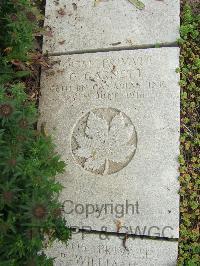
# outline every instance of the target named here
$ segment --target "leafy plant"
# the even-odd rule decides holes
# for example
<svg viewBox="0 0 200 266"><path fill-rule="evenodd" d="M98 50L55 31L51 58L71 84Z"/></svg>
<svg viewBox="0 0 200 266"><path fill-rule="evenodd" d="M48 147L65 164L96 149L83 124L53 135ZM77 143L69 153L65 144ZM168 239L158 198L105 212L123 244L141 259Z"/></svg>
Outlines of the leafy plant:
<svg viewBox="0 0 200 266"><path fill-rule="evenodd" d="M199 131L200 127L199 118L199 111L200 93L200 49L199 45L200 41L200 35L199 31L200 23L200 15L194 15L190 6L187 3L182 10L181 19L181 26L180 30L181 38L179 42L181 50L180 63L180 69L176 70L179 71L181 76L181 125L180 170L180 183L181 187L180 192L181 202L180 211L181 215L180 228L179 253L179 258L178 265L194 266L199 265L200 257L199 231L198 218L200 214L199 207L199 195L200 175L199 168L200 164L199 153L200 135Z"/></svg>
<svg viewBox="0 0 200 266"><path fill-rule="evenodd" d="M0 15L1 19L0 22L1 30L2 34L0 36L0 40L2 52L5 48L6 58L8 59L27 60L27 53L33 48L34 44L34 35L39 29L38 24L38 20L42 19L42 16L38 10L34 5L33 7L33 1L29 0L2 0L0 4Z"/></svg>
<svg viewBox="0 0 200 266"><path fill-rule="evenodd" d="M34 46L35 34L39 31L38 22L42 17L37 8L33 4L32 0L1 0L0 5L0 55L1 53L0 62L0 84L3 84L4 82L23 77L23 76L30 75L30 71L26 71L22 68L20 68L21 62L25 62L29 57L29 53ZM16 73L15 68L17 68L17 72Z"/></svg>
<svg viewBox="0 0 200 266"><path fill-rule="evenodd" d="M37 112L33 104L27 101L27 96L24 91L24 86L20 83L12 86L8 89L0 87L0 177L1 181L0 186L0 229L1 233L0 242L0 260L3 265L27 265L30 258L34 261L40 260L40 264L35 265L43 265L47 260L50 266L52 261L46 259L45 255L40 256L36 253L42 249L45 233L51 240L57 237L65 242L69 236L69 230L66 229L66 223L64 219L61 215L62 205L58 201L58 194L62 188L60 184L55 179L55 175L64 171L64 162L60 161L59 157L54 151L54 146L51 141L51 139L34 129L34 124L37 119Z"/></svg>
<svg viewBox="0 0 200 266"><path fill-rule="evenodd" d="M38 117L38 113L35 103L30 95L25 93L27 89L27 84L22 82L24 77L28 75L32 75L32 68L29 67L31 54L38 58L38 54L33 51L35 37L35 33L38 29L38 21L41 17L37 9L30 0L2 0L0 3L0 25L1 29L0 42L0 233L0 265L5 266L14 266L33 265L40 266L53 265L53 260L45 256L41 251L45 246L56 238L66 243L71 231L66 226L66 222L62 215L62 204L58 201L58 196L62 186L56 181L55 176L60 173L63 173L65 165L60 159L59 155L55 151L51 138L36 129L36 124Z"/></svg>

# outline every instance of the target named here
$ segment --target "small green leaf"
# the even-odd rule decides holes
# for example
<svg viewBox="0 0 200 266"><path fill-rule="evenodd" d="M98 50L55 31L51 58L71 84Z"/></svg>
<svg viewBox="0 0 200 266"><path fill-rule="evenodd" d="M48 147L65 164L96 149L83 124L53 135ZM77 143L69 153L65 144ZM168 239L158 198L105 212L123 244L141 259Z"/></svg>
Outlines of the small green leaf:
<svg viewBox="0 0 200 266"><path fill-rule="evenodd" d="M129 0L130 4L131 3L137 8L141 10L145 8L145 7L144 3L138 0Z"/></svg>

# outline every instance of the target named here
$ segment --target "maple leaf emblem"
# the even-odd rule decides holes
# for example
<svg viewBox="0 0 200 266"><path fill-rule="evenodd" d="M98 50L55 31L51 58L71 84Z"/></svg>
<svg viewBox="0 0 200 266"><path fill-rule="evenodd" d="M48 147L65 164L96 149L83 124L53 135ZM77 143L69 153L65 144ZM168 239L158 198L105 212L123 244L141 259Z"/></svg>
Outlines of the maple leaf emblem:
<svg viewBox="0 0 200 266"><path fill-rule="evenodd" d="M87 170L92 172L96 172L104 175L109 173L110 164L121 164L122 168L126 165L130 158L135 153L136 146L131 140L135 132L134 126L126 121L125 121L123 112L118 112L109 123L106 119L100 117L95 113L91 111L88 116L85 129L84 130L84 134L76 134L75 139L78 145L78 149L74 150L74 155L80 158L84 158L83 168Z"/></svg>

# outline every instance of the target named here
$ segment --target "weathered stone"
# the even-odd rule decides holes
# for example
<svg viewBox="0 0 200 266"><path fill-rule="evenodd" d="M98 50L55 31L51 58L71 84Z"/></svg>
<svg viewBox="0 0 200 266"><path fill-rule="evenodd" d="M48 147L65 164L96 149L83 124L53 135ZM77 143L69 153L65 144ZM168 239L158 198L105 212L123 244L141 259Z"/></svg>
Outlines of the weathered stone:
<svg viewBox="0 0 200 266"><path fill-rule="evenodd" d="M52 57L54 62L53 69L43 72L41 84L42 96L40 100L41 122L46 121L48 131L53 134L58 151L67 163L66 173L58 178L65 187L61 195L67 220L71 226L86 227L86 229L127 232L129 234L137 234L167 237L178 237L179 219L178 172L179 137L179 76L175 71L179 63L179 48L161 48L132 51L125 51Z"/></svg>
<svg viewBox="0 0 200 266"><path fill-rule="evenodd" d="M51 0L47 0L46 9L46 18L45 25L50 27L44 39L44 51L49 51L50 53L61 52L68 52L92 49L108 49L122 47L128 47L140 45L154 45L157 43L168 43L175 42L179 35L179 18L180 0L167 0L163 1L149 0L140 0L145 4L145 8L141 10L138 9L127 0L110 0L106 1L84 0L61 0L57 1Z"/></svg>
<svg viewBox="0 0 200 266"><path fill-rule="evenodd" d="M177 259L178 243L176 242L150 240L129 238L125 241L123 236L108 236L101 234L77 234L72 236L72 240L70 240L67 247L59 242L55 242L53 246L46 251L46 254L51 257L56 257L54 265L57 266L119 266L142 266L146 265L151 266L175 266Z"/></svg>

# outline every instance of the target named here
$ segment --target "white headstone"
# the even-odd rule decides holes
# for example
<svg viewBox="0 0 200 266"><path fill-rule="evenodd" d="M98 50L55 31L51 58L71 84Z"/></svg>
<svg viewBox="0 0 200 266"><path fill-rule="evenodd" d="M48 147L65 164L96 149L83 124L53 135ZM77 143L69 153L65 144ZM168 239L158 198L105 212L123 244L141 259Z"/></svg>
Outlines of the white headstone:
<svg viewBox="0 0 200 266"><path fill-rule="evenodd" d="M122 48L141 45L154 45L157 43L171 43L176 41L179 35L179 20L180 0L166 0L162 1L152 0L139 0L145 5L144 9L140 10L128 0L46 0L46 17L45 24L48 28L49 34L44 39L44 45L43 50L52 53L60 53L94 49L105 49Z"/></svg>
<svg viewBox="0 0 200 266"><path fill-rule="evenodd" d="M179 48L161 48L132 51L124 51L74 55L67 55L59 57L52 57L54 64L51 70L43 71L41 83L42 95L40 100L41 122L47 122L47 128L54 137L57 149L67 164L66 173L57 178L64 187L60 200L64 202L65 216L70 225L91 230L118 232L166 237L178 237L179 220L178 171L179 137L179 76L175 71L179 64Z"/></svg>

